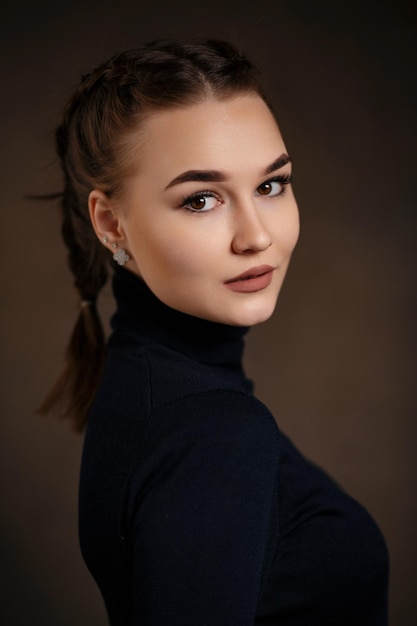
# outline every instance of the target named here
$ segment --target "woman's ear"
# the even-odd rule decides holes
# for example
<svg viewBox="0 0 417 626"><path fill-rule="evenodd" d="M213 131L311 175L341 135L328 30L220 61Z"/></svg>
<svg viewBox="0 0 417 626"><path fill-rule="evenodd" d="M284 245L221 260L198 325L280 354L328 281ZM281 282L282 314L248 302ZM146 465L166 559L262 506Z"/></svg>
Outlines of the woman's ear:
<svg viewBox="0 0 417 626"><path fill-rule="evenodd" d="M124 237L120 218L117 213L111 200L101 191L95 189L89 193L88 203L90 218L97 237L103 242L119 243Z"/></svg>

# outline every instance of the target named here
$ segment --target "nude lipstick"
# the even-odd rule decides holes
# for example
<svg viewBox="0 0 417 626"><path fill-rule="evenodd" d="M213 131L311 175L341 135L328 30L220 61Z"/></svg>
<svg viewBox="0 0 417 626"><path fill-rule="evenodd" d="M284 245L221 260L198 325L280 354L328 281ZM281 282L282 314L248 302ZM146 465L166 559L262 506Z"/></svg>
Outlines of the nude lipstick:
<svg viewBox="0 0 417 626"><path fill-rule="evenodd" d="M272 280L274 268L267 265L264 265L252 268L241 274L225 282L225 286L235 292L250 293L259 291L268 287Z"/></svg>

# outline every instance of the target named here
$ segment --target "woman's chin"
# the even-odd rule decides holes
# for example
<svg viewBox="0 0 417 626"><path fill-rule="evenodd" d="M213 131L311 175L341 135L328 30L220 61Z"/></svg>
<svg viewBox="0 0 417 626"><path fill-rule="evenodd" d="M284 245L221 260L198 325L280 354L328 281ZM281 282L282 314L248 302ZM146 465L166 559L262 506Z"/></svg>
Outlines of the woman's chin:
<svg viewBox="0 0 417 626"><path fill-rule="evenodd" d="M240 306L239 310L236 311L236 315L231 317L230 321L226 322L231 325L251 327L262 323L268 320L273 315L276 304L276 298L272 301L264 303L252 303Z"/></svg>

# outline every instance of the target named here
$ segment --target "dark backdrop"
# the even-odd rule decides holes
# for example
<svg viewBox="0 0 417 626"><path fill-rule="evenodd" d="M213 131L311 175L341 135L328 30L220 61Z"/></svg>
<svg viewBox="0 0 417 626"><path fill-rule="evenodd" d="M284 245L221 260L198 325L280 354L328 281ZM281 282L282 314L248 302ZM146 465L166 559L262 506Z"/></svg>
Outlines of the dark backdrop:
<svg viewBox="0 0 417 626"><path fill-rule="evenodd" d="M316 460L373 513L388 540L391 556L391 613L393 626L417 624L416 565L416 468L415 247L416 31L412 3L259 0L255 2L216 0L199 4L181 0L40 2L16 2L2 10L1 29L1 259L1 438L1 623L10 626L98 626L106 621L101 599L80 557L77 540L77 485L82 437L73 434L61 420L35 418L33 409L60 369L65 344L77 312L60 236L57 207L25 201L24 194L57 191L60 179L53 152L53 130L63 103L82 73L118 49L162 35L197 34L230 38L243 47L264 70L295 167L295 188L301 211L302 233L276 313L269 322L253 330L248 341L247 368L256 381L259 396L271 407L282 429L290 435L304 453ZM105 313L112 309L108 291L101 302Z"/></svg>

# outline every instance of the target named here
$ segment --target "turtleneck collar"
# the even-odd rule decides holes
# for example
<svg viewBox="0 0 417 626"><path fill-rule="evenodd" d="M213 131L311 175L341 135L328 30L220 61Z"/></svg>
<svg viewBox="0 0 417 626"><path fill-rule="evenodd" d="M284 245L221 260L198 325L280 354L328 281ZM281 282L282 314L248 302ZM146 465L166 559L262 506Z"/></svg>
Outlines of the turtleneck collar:
<svg viewBox="0 0 417 626"><path fill-rule="evenodd" d="M124 268L116 267L113 276L113 291L117 304L117 309L111 320L112 330L133 332L142 345L161 344L205 364L216 365L229 369L242 371L242 359L244 347L244 335L249 331L247 327L232 326L202 319L177 311L160 301L140 278L132 272Z"/></svg>

